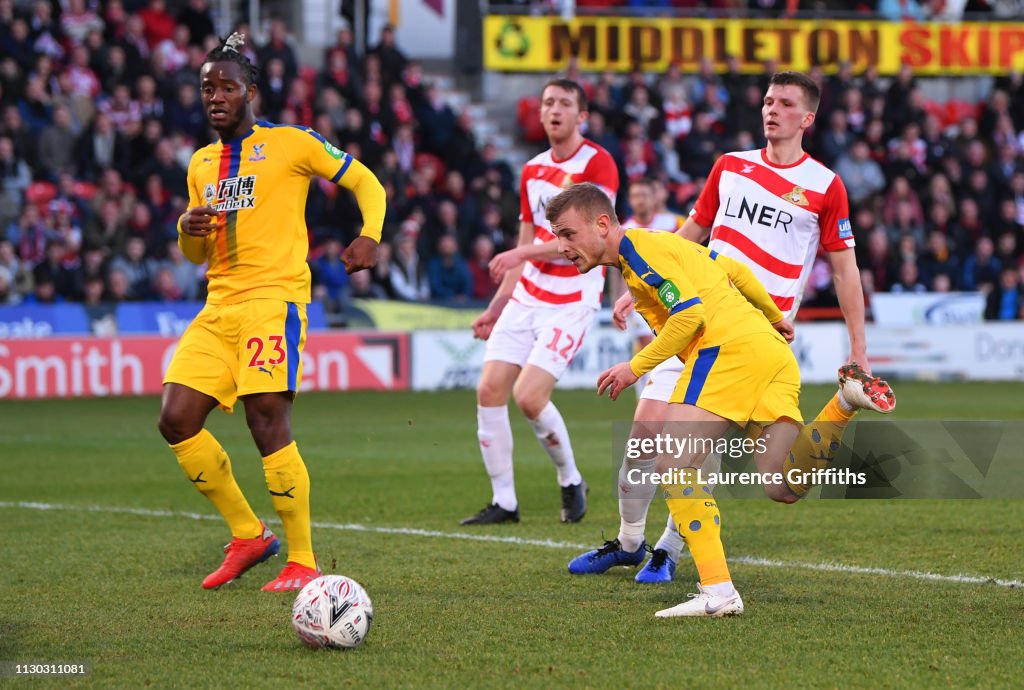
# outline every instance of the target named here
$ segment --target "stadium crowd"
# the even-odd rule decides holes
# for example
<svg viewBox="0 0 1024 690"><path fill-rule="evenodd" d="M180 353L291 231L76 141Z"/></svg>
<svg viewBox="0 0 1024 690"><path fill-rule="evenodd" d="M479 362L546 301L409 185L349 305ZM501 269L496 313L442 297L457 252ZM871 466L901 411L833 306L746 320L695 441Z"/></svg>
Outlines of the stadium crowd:
<svg viewBox="0 0 1024 690"><path fill-rule="evenodd" d="M188 0L172 11L164 0L38 1L26 5L0 0L0 304L202 299L203 271L185 260L176 246L176 220L187 204L186 172L191 153L212 140L199 99L198 72L206 53L217 45L208 0ZM388 211L378 267L348 277L339 258L343 247L359 232L358 210L350 196L326 180L311 185L307 212L315 297L337 312L358 296L472 305L490 297L495 288L486 266L493 255L516 244L519 204L515 175L493 143L476 143L468 113L452 111L418 64L405 58L388 27L364 56L356 53L350 30L342 29L318 65L301 65L284 21L272 19L264 42L249 54L261 71L258 114L271 121L312 127L376 171L388 194ZM805 148L839 173L847 187L865 290L905 292L979 290L987 294L986 319L1024 319L1024 76L999 77L985 102L928 102L909 69L886 81L870 68L860 75L844 64L832 75L813 69L823 100ZM566 75L582 82L591 101L586 133L615 156L623 183L651 176L666 182L671 211L688 212L718 154L762 145L760 105L772 64L756 77L741 74L734 59L721 75L707 61L692 75L673 66L665 74L583 75L571 64ZM804 304L835 305L827 260L815 264ZM531 95L521 102L520 123L524 141L547 147ZM622 193L619 211L630 214Z"/></svg>

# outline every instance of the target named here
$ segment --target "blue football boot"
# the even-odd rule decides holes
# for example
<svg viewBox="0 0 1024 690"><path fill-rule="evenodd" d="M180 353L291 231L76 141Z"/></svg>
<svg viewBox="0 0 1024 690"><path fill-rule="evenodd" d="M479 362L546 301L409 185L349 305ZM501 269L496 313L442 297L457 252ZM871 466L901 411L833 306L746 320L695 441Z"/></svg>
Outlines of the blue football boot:
<svg viewBox="0 0 1024 690"><path fill-rule="evenodd" d="M668 556L668 552L664 549L654 549L652 553L651 557L642 569L635 575L635 581L642 584L663 583L672 581L676 568L676 562Z"/></svg>
<svg viewBox="0 0 1024 690"><path fill-rule="evenodd" d="M597 549L589 551L573 559L568 565L568 569L571 574L601 574L615 566L638 566L644 559L646 548L646 542L642 543L636 551L630 552L624 551L620 542L617 538L614 540L605 542L603 546Z"/></svg>

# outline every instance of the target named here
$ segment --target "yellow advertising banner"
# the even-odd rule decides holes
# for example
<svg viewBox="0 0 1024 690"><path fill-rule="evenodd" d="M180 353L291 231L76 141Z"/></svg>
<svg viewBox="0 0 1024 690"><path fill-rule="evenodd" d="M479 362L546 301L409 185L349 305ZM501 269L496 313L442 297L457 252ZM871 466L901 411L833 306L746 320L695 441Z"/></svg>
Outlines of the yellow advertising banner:
<svg viewBox="0 0 1024 690"><path fill-rule="evenodd" d="M772 60L779 70L807 71L814 64L832 72L840 61L851 61L858 72L874 64L881 74L895 74L905 62L919 75L1003 74L1024 68L1024 23L926 23L866 21L594 17L580 17L568 22L556 17L493 15L484 18L485 67L494 71L555 72L564 69L571 56L576 56L583 71L627 71L636 66L651 72L663 71L673 62L678 62L684 71L694 71L702 58L708 58L720 69L730 55L738 57L743 73L761 73Z"/></svg>
<svg viewBox="0 0 1024 690"><path fill-rule="evenodd" d="M394 331L410 331L424 329L469 329L474 319L481 313L482 308L452 308L440 306L387 300L372 300L358 299L353 301L354 306L363 311L372 320L372 326L379 330Z"/></svg>

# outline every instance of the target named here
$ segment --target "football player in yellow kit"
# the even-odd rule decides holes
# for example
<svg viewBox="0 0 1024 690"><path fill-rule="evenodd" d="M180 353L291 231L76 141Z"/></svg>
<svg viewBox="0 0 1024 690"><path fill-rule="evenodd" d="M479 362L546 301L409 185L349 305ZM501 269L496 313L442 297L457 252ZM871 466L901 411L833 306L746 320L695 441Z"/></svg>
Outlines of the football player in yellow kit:
<svg viewBox="0 0 1024 690"><path fill-rule="evenodd" d="M310 301L310 272L306 261L309 247L304 211L311 176L321 176L354 192L365 223L361 234L342 255L349 273L374 266L385 212L385 191L368 168L308 128L273 124L255 119L252 103L257 94L255 68L241 52L245 37L234 33L208 55L200 70L200 90L206 117L221 139L194 152L188 171L189 209L180 217L178 245L193 264L208 262L208 297L204 308L183 335L166 373L158 427L194 486L216 506L233 534L222 565L202 582L206 589L222 586L279 552L279 540L255 514L233 478L229 456L203 424L217 405L229 412L237 399L242 399L249 428L262 459L268 488L288 541L288 560L281 573L264 587L264 591L296 591L319 574L312 546L309 503L309 475L291 433L290 414L302 375L301 353L306 339L306 306Z"/></svg>
<svg viewBox="0 0 1024 690"><path fill-rule="evenodd" d="M768 495L785 503L797 500L810 482L805 475L819 469L835 447L843 426L801 425L799 368L788 344L794 329L747 266L672 233L621 228L607 199L598 199L597 189L581 183L552 199L546 211L564 256L583 273L601 265L619 266L638 309L657 336L630 361L611 367L598 378L598 393L608 391L613 399L662 361L677 355L686 365L670 400L668 422L685 422L686 434L700 441L721 439L733 423L747 428L758 472L786 480L764 484ZM672 517L691 552L700 577L699 593L678 606L658 612L659 617L736 615L743 612L743 603L732 582L721 541L720 512L700 469L710 445L692 442L683 453L658 456L657 469Z"/></svg>

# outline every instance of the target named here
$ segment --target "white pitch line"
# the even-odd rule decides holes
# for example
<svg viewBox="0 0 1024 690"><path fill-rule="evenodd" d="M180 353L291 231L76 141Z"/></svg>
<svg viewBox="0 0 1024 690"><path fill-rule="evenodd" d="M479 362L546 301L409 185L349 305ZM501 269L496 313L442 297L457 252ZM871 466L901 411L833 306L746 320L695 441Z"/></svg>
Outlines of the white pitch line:
<svg viewBox="0 0 1024 690"><path fill-rule="evenodd" d="M1008 588L1024 588L1024 581L999 579L994 577L961 574L950 575L914 570L899 570L849 565L838 563L816 563L776 560L747 556L733 556L728 559L730 563L773 568L806 570L911 579L926 581L961 584L992 585ZM450 539L509 544L547 548L582 550L593 546L553 540L440 531L414 528L372 526L353 523L336 523L312 522L313 527L323 529ZM21 501L17 502L0 501L0 508L9 508L48 511L64 511L135 515L149 517L169 517L202 520L221 521L221 517L217 515L178 511L95 505L79 505ZM265 521L277 525L281 521L270 519Z"/></svg>

